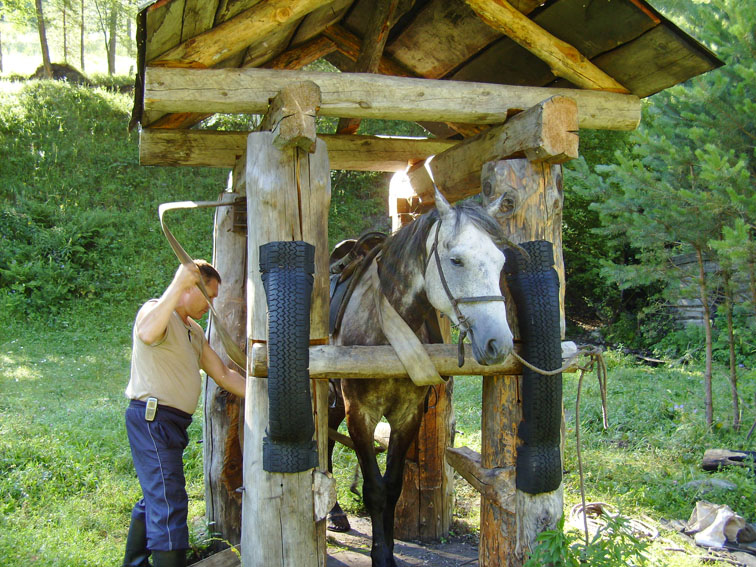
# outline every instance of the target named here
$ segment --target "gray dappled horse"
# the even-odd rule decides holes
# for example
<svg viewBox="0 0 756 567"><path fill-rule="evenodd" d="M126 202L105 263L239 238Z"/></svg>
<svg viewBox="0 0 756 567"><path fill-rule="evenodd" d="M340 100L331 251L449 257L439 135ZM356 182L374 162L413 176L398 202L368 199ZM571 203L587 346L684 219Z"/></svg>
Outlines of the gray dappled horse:
<svg viewBox="0 0 756 567"><path fill-rule="evenodd" d="M506 242L499 226L483 207L468 202L452 206L436 191L436 208L387 238L377 256L365 270L343 310L343 317L332 341L338 345L376 345L389 344L380 326L376 296L377 288L414 332L424 340L424 323L438 310L470 337L473 354L478 363L488 365L502 362L513 349L513 337L507 323L505 304L501 300L500 279L505 256L500 248ZM373 537L371 555L373 567L392 567L396 565L393 555L393 530L395 507L401 493L405 455L420 426L429 386L417 386L409 379L362 380L343 379L333 385L336 398L329 411L329 427L336 429L346 415L349 434L354 443L363 478L363 500L371 518ZM376 426L384 416L390 425L391 431L385 471L382 476L377 463L373 439ZM338 502L331 512L331 523L342 529L350 529ZM497 200L488 208L495 211L499 204ZM332 441L329 445L329 467L333 448Z"/></svg>

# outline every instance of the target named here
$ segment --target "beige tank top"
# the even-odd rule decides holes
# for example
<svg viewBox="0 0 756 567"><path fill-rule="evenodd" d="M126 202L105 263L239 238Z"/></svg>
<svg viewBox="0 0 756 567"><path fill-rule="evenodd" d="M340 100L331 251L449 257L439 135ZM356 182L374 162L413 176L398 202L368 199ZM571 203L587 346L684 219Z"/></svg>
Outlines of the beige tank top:
<svg viewBox="0 0 756 567"><path fill-rule="evenodd" d="M167 405L191 414L196 410L201 390L200 359L206 340L202 327L190 318L190 326L185 325L179 314L174 311L171 315L164 338L151 346L145 343L137 336L135 322L132 338L133 345L132 352L130 381L126 389L126 396L131 399L146 401L148 397L158 398L158 403ZM158 300L151 300L141 307L140 312L153 303Z"/></svg>

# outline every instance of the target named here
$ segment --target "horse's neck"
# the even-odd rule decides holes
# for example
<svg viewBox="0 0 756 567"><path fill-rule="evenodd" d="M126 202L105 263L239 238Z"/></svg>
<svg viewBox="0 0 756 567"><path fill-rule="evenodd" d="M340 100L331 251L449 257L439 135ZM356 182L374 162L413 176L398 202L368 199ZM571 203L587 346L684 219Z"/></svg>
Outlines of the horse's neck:
<svg viewBox="0 0 756 567"><path fill-rule="evenodd" d="M392 269L392 273L380 266L379 271L379 276L383 283L381 290L383 294L396 311L413 330L417 331L432 311L432 307L427 298L424 285L424 274L414 266L408 263L400 263L401 267Z"/></svg>

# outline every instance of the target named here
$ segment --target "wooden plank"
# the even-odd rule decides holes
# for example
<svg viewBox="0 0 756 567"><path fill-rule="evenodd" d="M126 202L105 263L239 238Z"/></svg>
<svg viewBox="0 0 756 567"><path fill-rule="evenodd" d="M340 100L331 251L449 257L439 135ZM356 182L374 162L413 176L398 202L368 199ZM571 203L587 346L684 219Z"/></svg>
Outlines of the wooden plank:
<svg viewBox="0 0 756 567"><path fill-rule="evenodd" d="M174 0L166 3L158 3L147 8L146 21L146 32L147 36L145 50L145 60L149 61L158 55L176 46L180 40L180 34L185 3L185 0Z"/></svg>
<svg viewBox="0 0 756 567"><path fill-rule="evenodd" d="M358 57L351 71L357 73L375 73L378 69L381 60L384 47L388 38L391 22L399 0L378 0L374 5L374 11L371 18L371 22L362 40ZM357 118L340 118L337 127L337 134L355 134L361 121Z"/></svg>
<svg viewBox="0 0 756 567"><path fill-rule="evenodd" d="M227 549L221 552L213 554L213 555L193 564L193 567L240 567L241 565L239 554L240 547L238 545L236 549Z"/></svg>
<svg viewBox="0 0 756 567"><path fill-rule="evenodd" d="M494 127L426 161L438 186L451 203L478 193L480 189L480 173L484 164L489 161L524 156L533 161L543 161L549 163L560 163L578 156L577 115L577 106L573 100L565 97L553 97L517 115L501 126ZM425 204L433 201L434 185L424 164L418 164L408 172L409 180L415 192Z"/></svg>
<svg viewBox="0 0 756 567"><path fill-rule="evenodd" d="M264 42L269 34L275 33L282 26L297 21L313 10L327 3L329 0L264 0L257 4L203 33L166 51L152 60L148 59L149 65L208 67L214 66L223 60L246 49L251 45L257 45Z"/></svg>
<svg viewBox="0 0 756 567"><path fill-rule="evenodd" d="M408 378L407 373L391 346L350 346L314 345L309 348L310 378L318 380L325 380L332 378L371 379ZM520 374L522 366L511 356L498 365L486 366L476 363L469 346L465 344L465 361L463 367L458 367L457 356L457 345L449 344L428 344L424 346L440 375L445 376L461 376L465 375L482 376L505 374ZM251 375L262 378L267 377L267 351L264 344L254 344L251 349L249 364ZM563 357L566 362L575 352L575 344L566 340L562 345ZM520 351L521 346L515 345L516 350Z"/></svg>
<svg viewBox="0 0 756 567"><path fill-rule="evenodd" d="M612 50L636 38L656 26L660 22L633 0L594 0L590 3L570 1L553 3L538 13L533 19L541 28L553 34L574 47L587 58L592 59L598 55Z"/></svg>
<svg viewBox="0 0 756 567"><path fill-rule="evenodd" d="M443 76L500 36L501 32L492 28L478 18L472 10L461 2L450 2L446 0L430 0L402 34L387 46L386 52L401 64L413 70L417 75L429 78L439 78Z"/></svg>
<svg viewBox="0 0 756 567"><path fill-rule="evenodd" d="M184 11L183 22L180 39L182 43L211 28L213 25L218 4L218 0L185 0L186 3Z"/></svg>
<svg viewBox="0 0 756 567"><path fill-rule="evenodd" d="M503 33L547 63L555 75L566 78L575 85L585 88L605 90L622 93L630 92L623 85L594 65L582 54L572 46L549 33L514 8L505 0L465 0L484 22Z"/></svg>
<svg viewBox="0 0 756 567"><path fill-rule="evenodd" d="M236 159L244 153L249 132L227 132L204 130L176 130L147 128L141 130L139 141L140 165L225 167L233 167ZM323 135L319 137L327 144L330 165L332 169L368 171L405 171L408 162L421 160L455 146L459 141L435 139L392 138L388 137Z"/></svg>
<svg viewBox="0 0 756 567"><path fill-rule="evenodd" d="M248 9L261 2L261 0L220 0L216 17L216 24L219 24L228 20Z"/></svg>
<svg viewBox="0 0 756 567"><path fill-rule="evenodd" d="M664 24L656 27L637 39L595 59L595 64L615 76L638 96L643 97L652 95L689 78L719 67L724 64L710 53L694 45L680 37L679 33Z"/></svg>
<svg viewBox="0 0 756 567"><path fill-rule="evenodd" d="M446 461L482 495L501 509L512 514L516 512L515 503L515 467L484 468L481 463L481 455L467 447L459 448L447 448L446 453Z"/></svg>
<svg viewBox="0 0 756 567"><path fill-rule="evenodd" d="M640 119L640 101L634 95L575 89L554 89L392 77L371 74L329 73L259 69L197 69L148 67L146 71L144 109L171 112L205 112L262 113L267 109L268 101L288 83L309 80L319 85L324 100L319 113L326 116L392 119L414 121L458 122L472 124L492 124L504 122L511 113L529 108L554 95L563 95L575 99L578 105L579 127L587 128L627 130L636 128Z"/></svg>

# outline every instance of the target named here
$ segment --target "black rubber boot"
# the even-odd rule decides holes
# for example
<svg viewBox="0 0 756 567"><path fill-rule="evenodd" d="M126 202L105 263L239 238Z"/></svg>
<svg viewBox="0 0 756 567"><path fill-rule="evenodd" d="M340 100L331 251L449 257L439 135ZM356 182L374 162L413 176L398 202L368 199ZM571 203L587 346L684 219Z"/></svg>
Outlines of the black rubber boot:
<svg viewBox="0 0 756 567"><path fill-rule="evenodd" d="M182 550L162 551L153 551L152 555L154 567L186 567L187 558L186 555L186 549L180 549Z"/></svg>
<svg viewBox="0 0 756 567"><path fill-rule="evenodd" d="M132 517L127 538L124 558L122 567L150 567L149 560L150 552L147 548L146 528L145 523Z"/></svg>

